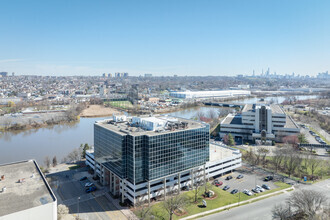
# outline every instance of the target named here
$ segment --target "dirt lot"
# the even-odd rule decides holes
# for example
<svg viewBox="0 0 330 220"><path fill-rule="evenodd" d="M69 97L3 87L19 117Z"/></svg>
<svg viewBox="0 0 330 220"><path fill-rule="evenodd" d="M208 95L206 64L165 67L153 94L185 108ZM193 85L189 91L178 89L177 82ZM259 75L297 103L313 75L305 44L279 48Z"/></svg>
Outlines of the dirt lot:
<svg viewBox="0 0 330 220"><path fill-rule="evenodd" d="M119 112L119 111L115 109L107 107L105 107L101 105L90 105L85 109L84 109L80 115L80 117L99 117L112 116L112 114L120 113Z"/></svg>

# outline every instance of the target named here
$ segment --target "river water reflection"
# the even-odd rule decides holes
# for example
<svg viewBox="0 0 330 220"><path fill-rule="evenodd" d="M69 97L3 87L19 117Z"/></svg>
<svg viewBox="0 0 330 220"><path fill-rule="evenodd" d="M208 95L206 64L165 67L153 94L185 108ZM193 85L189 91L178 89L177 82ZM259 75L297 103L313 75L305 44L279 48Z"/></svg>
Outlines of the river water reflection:
<svg viewBox="0 0 330 220"><path fill-rule="evenodd" d="M51 157L56 156L59 161L75 148L79 147L81 143L93 144L93 125L96 120L100 120L105 118L81 118L80 122L73 124L55 125L50 127L37 129L33 129L17 133L8 132L0 135L0 164L17 161L31 159L36 159L38 163L43 164L44 158L47 156ZM182 110L177 112L169 113L171 115L190 119L196 117L197 112L201 111L207 114L207 111L211 108L221 111L221 108L215 107L199 107ZM249 99L235 101L241 103L254 103L259 99L253 98ZM265 99L268 100L273 99L279 103L281 103L286 97L279 97L269 97ZM305 99L314 98L317 96L298 96L297 99Z"/></svg>

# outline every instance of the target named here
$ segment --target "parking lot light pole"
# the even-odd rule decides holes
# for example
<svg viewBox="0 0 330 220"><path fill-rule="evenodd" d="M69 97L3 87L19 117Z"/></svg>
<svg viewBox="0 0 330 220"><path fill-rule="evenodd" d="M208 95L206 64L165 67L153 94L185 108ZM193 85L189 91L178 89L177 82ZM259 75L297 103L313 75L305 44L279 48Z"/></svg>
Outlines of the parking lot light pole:
<svg viewBox="0 0 330 220"><path fill-rule="evenodd" d="M78 220L79 218L79 205L80 197L78 197L78 207L77 211L78 215Z"/></svg>
<svg viewBox="0 0 330 220"><path fill-rule="evenodd" d="M239 206L240 200L240 190L238 190L239 198L238 202L238 206Z"/></svg>

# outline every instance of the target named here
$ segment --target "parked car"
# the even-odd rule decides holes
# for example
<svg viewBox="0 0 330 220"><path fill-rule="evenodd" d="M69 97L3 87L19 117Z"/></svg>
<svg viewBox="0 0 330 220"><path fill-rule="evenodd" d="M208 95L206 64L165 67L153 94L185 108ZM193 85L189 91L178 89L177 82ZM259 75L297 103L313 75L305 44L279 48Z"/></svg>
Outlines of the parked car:
<svg viewBox="0 0 330 220"><path fill-rule="evenodd" d="M249 196L252 196L252 192L246 189L245 190L244 188L243 193Z"/></svg>
<svg viewBox="0 0 330 220"><path fill-rule="evenodd" d="M85 176L81 178L80 177L80 181L86 180L88 178Z"/></svg>
<svg viewBox="0 0 330 220"><path fill-rule="evenodd" d="M96 190L96 188L97 187L94 186L90 187L85 190L87 192L85 193L89 193L92 192Z"/></svg>
<svg viewBox="0 0 330 220"><path fill-rule="evenodd" d="M227 175L226 180L229 180L233 178L231 175L229 176L228 177Z"/></svg>
<svg viewBox="0 0 330 220"><path fill-rule="evenodd" d="M219 181L215 182L215 185L218 186L218 187L223 185L223 182L222 181Z"/></svg>
<svg viewBox="0 0 330 220"><path fill-rule="evenodd" d="M244 176L241 174L237 176L237 179L242 179Z"/></svg>
<svg viewBox="0 0 330 220"><path fill-rule="evenodd" d="M231 191L231 194L235 194L239 191L236 189L235 189Z"/></svg>
<svg viewBox="0 0 330 220"><path fill-rule="evenodd" d="M264 192L265 191L261 186L257 185L256 186L257 189L258 187L259 191Z"/></svg>
<svg viewBox="0 0 330 220"><path fill-rule="evenodd" d="M264 178L264 181L268 181L273 180L273 177L272 176L268 176Z"/></svg>
<svg viewBox="0 0 330 220"><path fill-rule="evenodd" d="M270 188L267 184L263 184L262 187L265 189L270 190Z"/></svg>
<svg viewBox="0 0 330 220"><path fill-rule="evenodd" d="M184 186L180 189L189 191L189 186Z"/></svg>
<svg viewBox="0 0 330 220"><path fill-rule="evenodd" d="M261 191L260 192L259 188L254 188L253 187L252 192L256 193L260 193Z"/></svg>
<svg viewBox="0 0 330 220"><path fill-rule="evenodd" d="M94 183L89 182L85 184L85 187L90 187L94 185Z"/></svg>
<svg viewBox="0 0 330 220"><path fill-rule="evenodd" d="M227 185L222 189L226 191L227 190L231 188L229 187L231 186Z"/></svg>

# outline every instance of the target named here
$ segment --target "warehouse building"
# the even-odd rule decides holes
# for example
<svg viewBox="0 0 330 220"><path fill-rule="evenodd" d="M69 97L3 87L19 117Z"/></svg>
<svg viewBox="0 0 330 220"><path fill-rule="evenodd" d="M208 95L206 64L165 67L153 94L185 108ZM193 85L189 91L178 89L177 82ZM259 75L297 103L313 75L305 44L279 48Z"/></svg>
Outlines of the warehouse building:
<svg viewBox="0 0 330 220"><path fill-rule="evenodd" d="M230 97L247 96L251 95L251 92L246 90L229 90L209 91L190 91L186 90L188 91L174 91L170 92L170 96L177 98L188 99L196 99L215 98L226 98Z"/></svg>
<svg viewBox="0 0 330 220"><path fill-rule="evenodd" d="M230 114L221 122L220 127L220 137L222 138L230 133L237 141L253 141L260 144L272 144L272 140L273 141L281 142L283 137L288 136L295 135L299 134L300 130L298 126L289 115L286 115L282 108L278 105L256 104L246 104L242 110L242 114Z"/></svg>
<svg viewBox="0 0 330 220"><path fill-rule="evenodd" d="M57 220L57 201L55 196L39 168L38 164L33 159L28 161L25 161L1 165L0 166L0 219L11 220L23 219L28 220L42 219Z"/></svg>

